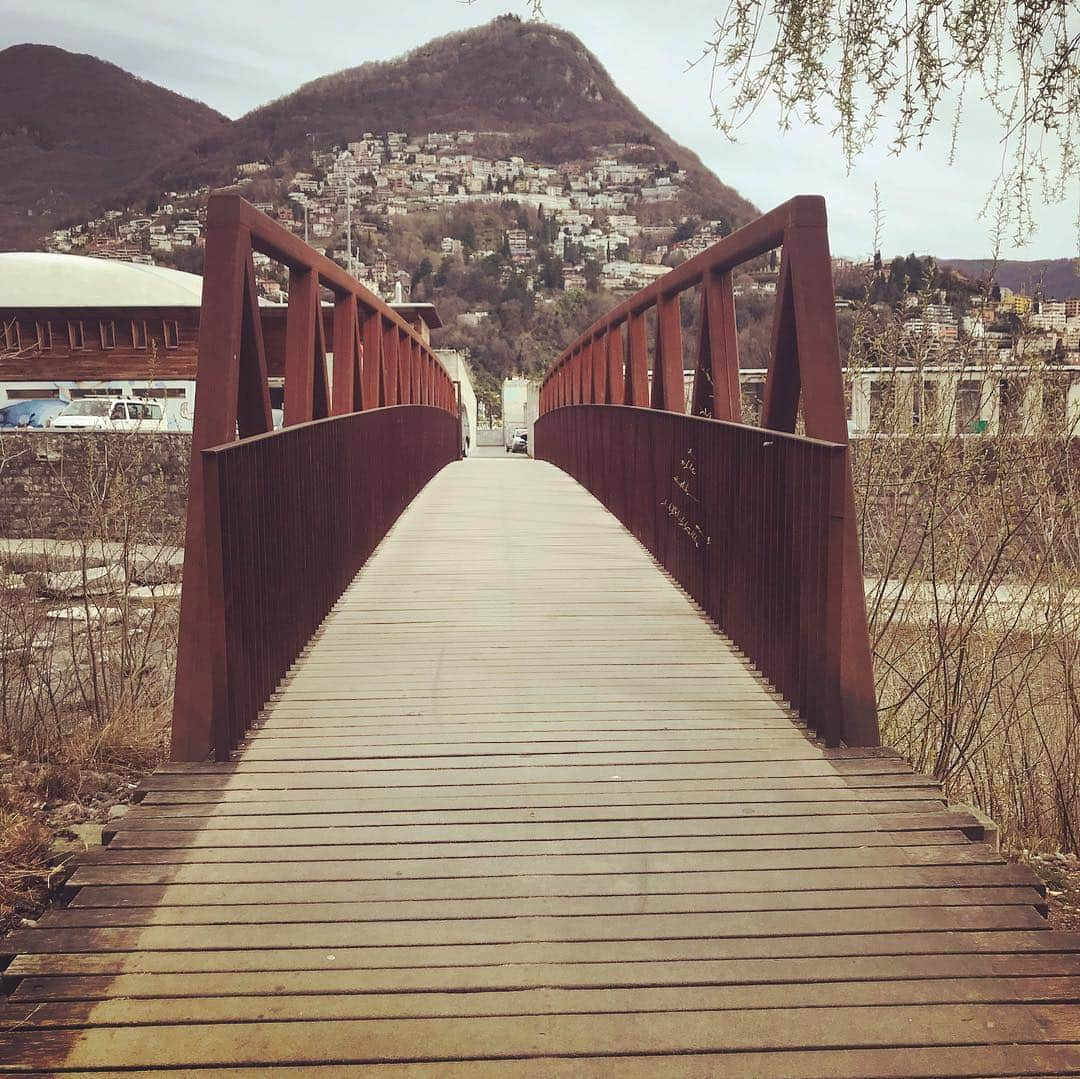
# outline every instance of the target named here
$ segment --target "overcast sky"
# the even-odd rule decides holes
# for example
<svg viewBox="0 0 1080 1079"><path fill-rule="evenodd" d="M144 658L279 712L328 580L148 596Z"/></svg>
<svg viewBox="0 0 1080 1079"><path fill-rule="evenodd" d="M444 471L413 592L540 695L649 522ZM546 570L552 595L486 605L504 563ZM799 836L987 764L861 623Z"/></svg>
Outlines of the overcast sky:
<svg viewBox="0 0 1080 1079"><path fill-rule="evenodd" d="M823 128L806 127L780 134L773 113L762 112L732 145L711 126L706 70L687 71L687 60L698 52L725 0L544 0L547 18L575 33L597 55L623 91L676 140L693 149L720 178L764 210L796 193L823 193L828 200L833 252L856 257L872 251L874 184L878 185L885 218L883 250L979 258L991 255L990 227L978 214L1001 159L997 126L985 112L969 116L961 132L957 162L947 164L948 133L944 131L928 147L891 157L884 136L848 175L836 140ZM185 0L180 5L146 0L0 0L0 47L23 42L48 43L98 56L235 117L320 75L371 60L391 58L435 36L481 23L507 10L527 15L527 0L412 0L310 5L278 0ZM1068 205L1034 206L1040 231L1024 248L1003 248L1003 257L1035 258L1068 257L1076 255L1077 193Z"/></svg>

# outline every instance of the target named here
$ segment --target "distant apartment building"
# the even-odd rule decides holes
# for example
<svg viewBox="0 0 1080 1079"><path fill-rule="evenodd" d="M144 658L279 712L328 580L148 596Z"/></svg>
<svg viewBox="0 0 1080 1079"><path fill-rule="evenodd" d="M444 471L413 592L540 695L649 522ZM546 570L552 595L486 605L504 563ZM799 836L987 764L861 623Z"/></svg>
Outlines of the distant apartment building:
<svg viewBox="0 0 1080 1079"><path fill-rule="evenodd" d="M516 261L527 260L529 256L528 235L526 229L506 229L505 237L510 257Z"/></svg>

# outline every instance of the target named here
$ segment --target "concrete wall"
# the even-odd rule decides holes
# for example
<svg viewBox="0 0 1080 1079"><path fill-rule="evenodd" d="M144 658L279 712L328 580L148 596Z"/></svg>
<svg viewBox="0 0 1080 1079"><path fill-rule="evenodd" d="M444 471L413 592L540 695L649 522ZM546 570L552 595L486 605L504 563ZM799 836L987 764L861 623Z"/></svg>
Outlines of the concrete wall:
<svg viewBox="0 0 1080 1079"><path fill-rule="evenodd" d="M463 432L468 434L470 448L478 446L477 417L477 400L465 354L458 350L436 350L436 354L446 369L452 381L459 384L460 401L464 412L463 423Z"/></svg>
<svg viewBox="0 0 1080 1079"><path fill-rule="evenodd" d="M145 434L57 433L0 431L0 538L71 538L84 534L96 507L116 506L107 500L128 498L124 492L135 489L132 499L146 500L145 513L140 512L139 526L151 537L182 541L186 514L191 436L183 433ZM106 524L120 512L103 514Z"/></svg>
<svg viewBox="0 0 1080 1079"><path fill-rule="evenodd" d="M529 381L527 390L525 416L528 433L528 453L530 457L535 457L535 441L534 437L535 423L539 416L540 398L540 383L533 381Z"/></svg>
<svg viewBox="0 0 1080 1079"><path fill-rule="evenodd" d="M527 428L527 420L528 380L521 378L510 378L503 381L501 394L502 398L502 421L504 436L504 444L508 446L513 437L514 429Z"/></svg>

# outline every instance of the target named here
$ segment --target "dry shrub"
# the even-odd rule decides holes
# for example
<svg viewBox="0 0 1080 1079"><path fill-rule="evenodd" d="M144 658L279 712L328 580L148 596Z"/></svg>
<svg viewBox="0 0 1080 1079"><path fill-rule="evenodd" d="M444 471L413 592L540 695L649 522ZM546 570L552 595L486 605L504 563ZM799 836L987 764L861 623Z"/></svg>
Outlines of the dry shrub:
<svg viewBox="0 0 1080 1079"><path fill-rule="evenodd" d="M165 480L149 455L146 441L140 434L42 435L33 438L90 438L85 466L77 470L59 464L58 479L72 524L72 536L62 554L16 552L6 571L0 565L0 743L20 759L69 765L96 762L151 766L161 758L165 720L171 701L178 616L178 599L135 597L133 588L139 581L170 581L177 575L168 558L182 544L182 536L164 531ZM48 598L58 590L75 593L70 599ZM26 571L33 563L34 573L12 574L10 564ZM5 449L0 435L0 461Z"/></svg>
<svg viewBox="0 0 1080 1079"><path fill-rule="evenodd" d="M946 355L930 342L905 339L896 323L884 324L876 317L853 342L849 382L856 403L873 381L870 429L853 443L852 455L883 738L922 769L941 779L951 799L977 803L998 821L1010 846L1079 848L1080 842L1080 639L1080 440L1061 391L1069 376L1044 358L991 365L963 342ZM858 359L872 360L876 370L868 375Z"/></svg>
<svg viewBox="0 0 1080 1079"><path fill-rule="evenodd" d="M0 924L4 923L14 910L21 910L33 905L46 891L50 873L48 862L51 837L49 831L37 820L28 806L19 804L9 795L4 799L6 804L0 805Z"/></svg>
<svg viewBox="0 0 1080 1079"><path fill-rule="evenodd" d="M130 712L113 713L103 725L87 732L72 748L72 756L80 760L124 772L143 773L150 771L164 760L167 748L171 717L171 700L166 700L155 706L142 707Z"/></svg>
<svg viewBox="0 0 1080 1079"><path fill-rule="evenodd" d="M26 784L29 790L49 802L69 802L77 799L82 789L82 770L77 762L78 758L73 756L43 764L28 774Z"/></svg>

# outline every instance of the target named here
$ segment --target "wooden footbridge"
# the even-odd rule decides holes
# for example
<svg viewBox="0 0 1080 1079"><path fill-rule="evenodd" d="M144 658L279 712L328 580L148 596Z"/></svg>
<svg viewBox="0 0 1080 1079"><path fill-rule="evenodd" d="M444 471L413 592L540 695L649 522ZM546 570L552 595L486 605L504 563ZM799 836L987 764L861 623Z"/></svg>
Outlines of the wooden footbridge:
<svg viewBox="0 0 1080 1079"><path fill-rule="evenodd" d="M544 386L535 460L461 460L454 391L425 342L366 291L234 197L211 202L173 760L147 781L142 801L72 873L66 903L8 941L0 1073L15 1075L257 1077L600 1077L1019 1076L1080 1074L1080 937L1046 930L1043 886L1027 868L1003 862L975 816L944 804L939 786L879 746L859 581L822 203L796 198L614 310L560 358ZM735 264L784 245L765 430L739 423L730 271ZM291 267L285 429L271 434L251 248ZM694 416L683 416L679 294L695 288L701 300ZM334 294L333 379L327 377L319 303L319 281Z"/></svg>

